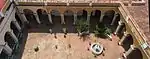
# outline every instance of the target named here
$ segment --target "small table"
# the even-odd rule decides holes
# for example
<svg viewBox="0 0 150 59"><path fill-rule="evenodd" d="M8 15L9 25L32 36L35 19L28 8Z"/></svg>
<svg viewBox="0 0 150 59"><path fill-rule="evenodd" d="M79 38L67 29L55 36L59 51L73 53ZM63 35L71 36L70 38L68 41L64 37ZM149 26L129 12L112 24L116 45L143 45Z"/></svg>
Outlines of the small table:
<svg viewBox="0 0 150 59"><path fill-rule="evenodd" d="M90 48L90 49L93 53L97 55L101 54L103 50L103 46L101 44L97 43L93 43Z"/></svg>

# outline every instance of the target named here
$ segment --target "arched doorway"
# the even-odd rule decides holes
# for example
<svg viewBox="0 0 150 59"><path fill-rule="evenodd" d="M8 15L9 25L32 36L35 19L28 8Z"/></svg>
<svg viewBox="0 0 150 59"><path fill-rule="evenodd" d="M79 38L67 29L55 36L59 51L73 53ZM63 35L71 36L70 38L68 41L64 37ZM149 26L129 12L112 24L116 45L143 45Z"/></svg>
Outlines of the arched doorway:
<svg viewBox="0 0 150 59"><path fill-rule="evenodd" d="M66 10L64 13L65 26L66 27L68 32L71 33L75 32L75 28L73 22L74 24L74 12L70 10Z"/></svg>
<svg viewBox="0 0 150 59"><path fill-rule="evenodd" d="M142 53L137 47L136 49L132 51L129 55L128 57L127 55L127 59L143 59Z"/></svg>
<svg viewBox="0 0 150 59"><path fill-rule="evenodd" d="M88 12L85 10L81 10L77 12L77 20L82 20L80 19L84 20L87 20L87 16Z"/></svg>
<svg viewBox="0 0 150 59"><path fill-rule="evenodd" d="M20 31L19 31L14 23L16 21L12 21L10 25L10 27L13 31L17 38L19 35Z"/></svg>
<svg viewBox="0 0 150 59"><path fill-rule="evenodd" d="M125 39L126 40L124 40L122 45L125 50L125 51L129 51L128 50L130 47L130 45L133 45L134 40L133 42L133 37L129 34L128 33Z"/></svg>
<svg viewBox="0 0 150 59"><path fill-rule="evenodd" d="M104 15L102 22L103 23L106 25L110 25L113 19L115 12L114 10L109 10L105 12Z"/></svg>
<svg viewBox="0 0 150 59"><path fill-rule="evenodd" d="M100 21L101 11L99 10L94 10L91 12L90 23L90 32L93 33L96 28L96 26Z"/></svg>
<svg viewBox="0 0 150 59"><path fill-rule="evenodd" d="M38 9L37 12L40 20L42 24L50 25L48 24L50 24L48 16L48 14L45 10L41 9Z"/></svg>
<svg viewBox="0 0 150 59"><path fill-rule="evenodd" d="M22 29L23 22L22 21L17 14L16 12L15 14L15 18L16 20L19 24Z"/></svg>
<svg viewBox="0 0 150 59"><path fill-rule="evenodd" d="M39 9L36 11L39 17L39 19L41 23L41 24L38 25L38 29L35 29L34 32L44 32L48 33L50 28L52 28L52 25L49 20L48 14L45 10L41 9Z"/></svg>
<svg viewBox="0 0 150 59"><path fill-rule="evenodd" d="M63 24L62 26L61 21L61 15L59 11L57 10L52 10L51 13L52 20L54 27L53 25L52 31L55 33L62 33Z"/></svg>
<svg viewBox="0 0 150 59"><path fill-rule="evenodd" d="M4 37L5 43L6 41L8 45L12 50L16 48L15 47L16 44L14 40L10 35L9 32L6 32Z"/></svg>
<svg viewBox="0 0 150 59"><path fill-rule="evenodd" d="M126 27L125 23L122 23L122 24L117 34L117 35L121 40L122 36L123 38L124 32L126 32ZM116 31L118 29L116 28L112 31ZM119 26L118 24L117 28Z"/></svg>
<svg viewBox="0 0 150 59"><path fill-rule="evenodd" d="M35 17L33 11L28 9L25 9L23 10L26 17L29 22L28 26L29 24L29 28L34 28L38 27L37 24L38 26L38 22L37 22Z"/></svg>
<svg viewBox="0 0 150 59"><path fill-rule="evenodd" d="M113 33L119 24L118 23L120 20L120 14L118 13L117 12L114 16L114 17L111 23L111 26Z"/></svg>

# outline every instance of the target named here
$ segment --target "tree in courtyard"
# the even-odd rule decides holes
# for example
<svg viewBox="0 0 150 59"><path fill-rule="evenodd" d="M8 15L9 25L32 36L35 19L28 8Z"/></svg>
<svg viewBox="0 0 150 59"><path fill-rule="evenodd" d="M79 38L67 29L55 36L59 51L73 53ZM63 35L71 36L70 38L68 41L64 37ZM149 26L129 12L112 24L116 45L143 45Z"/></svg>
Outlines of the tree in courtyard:
<svg viewBox="0 0 150 59"><path fill-rule="evenodd" d="M112 32L112 30L102 23L98 23L100 24L96 25L96 30L94 31L95 35L95 36L103 38L107 38L110 37L110 36Z"/></svg>
<svg viewBox="0 0 150 59"><path fill-rule="evenodd" d="M76 28L79 33L81 33L81 36L85 36L85 35L89 34L89 24L84 18L80 18L80 19L76 21Z"/></svg>

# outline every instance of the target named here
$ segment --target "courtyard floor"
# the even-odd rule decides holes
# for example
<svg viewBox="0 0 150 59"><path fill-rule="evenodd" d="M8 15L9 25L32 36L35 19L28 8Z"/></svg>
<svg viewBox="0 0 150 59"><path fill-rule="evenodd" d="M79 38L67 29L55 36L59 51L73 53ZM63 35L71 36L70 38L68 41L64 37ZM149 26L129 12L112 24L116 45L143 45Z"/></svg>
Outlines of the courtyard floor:
<svg viewBox="0 0 150 59"><path fill-rule="evenodd" d="M54 34L46 33L30 33L29 32L28 37L25 47L24 52L22 58L23 59L117 59L121 56L124 51L124 50L120 45L119 47L117 43L119 39L119 38L113 35L111 36L113 36L112 41L111 41L107 39L97 38L93 36L95 35L91 34L88 38L84 38L87 40L83 41L83 38L80 38L77 34L73 33L68 33L66 37L67 38L64 38L64 34L62 33L57 33L56 36L57 38L54 37ZM89 46L90 48L89 44L90 42L93 43L95 39L97 39L97 43L98 42L103 45L103 46L105 49L106 50L102 52L105 54L101 55L100 55L95 58L91 51L88 50ZM34 51L34 48L38 46L39 47L39 51L37 52Z"/></svg>

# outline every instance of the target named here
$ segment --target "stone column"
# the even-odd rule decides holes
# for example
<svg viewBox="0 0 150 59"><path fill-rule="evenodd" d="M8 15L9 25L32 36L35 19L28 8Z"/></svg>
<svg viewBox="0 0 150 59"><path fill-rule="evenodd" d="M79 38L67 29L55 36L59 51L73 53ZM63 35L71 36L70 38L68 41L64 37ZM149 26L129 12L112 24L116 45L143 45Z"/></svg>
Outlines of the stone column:
<svg viewBox="0 0 150 59"><path fill-rule="evenodd" d="M104 14L102 11L100 18L100 22L104 21L103 20Z"/></svg>
<svg viewBox="0 0 150 59"><path fill-rule="evenodd" d="M115 23L117 19L116 19L119 15L117 14L119 13L115 14L111 23L111 25L115 25L113 24Z"/></svg>
<svg viewBox="0 0 150 59"><path fill-rule="evenodd" d="M18 39L14 33L12 29L11 31L8 32L15 42L16 43L18 43Z"/></svg>
<svg viewBox="0 0 150 59"><path fill-rule="evenodd" d="M41 24L39 17L37 13L34 13L34 15L36 19L36 21L39 23L37 24Z"/></svg>
<svg viewBox="0 0 150 59"><path fill-rule="evenodd" d="M93 11L92 13L92 17L94 15L95 17L95 13L97 12Z"/></svg>
<svg viewBox="0 0 150 59"><path fill-rule="evenodd" d="M12 50L5 41L4 47L3 48L5 53L9 56L13 55L12 54Z"/></svg>
<svg viewBox="0 0 150 59"><path fill-rule="evenodd" d="M77 13L74 13L74 24L73 22L74 26L77 20Z"/></svg>
<svg viewBox="0 0 150 59"><path fill-rule="evenodd" d="M49 21L52 25L53 24L51 14L49 13L48 15Z"/></svg>
<svg viewBox="0 0 150 59"><path fill-rule="evenodd" d="M22 13L18 15L20 19L23 19L23 21L29 23L29 22L26 17L24 13Z"/></svg>
<svg viewBox="0 0 150 59"><path fill-rule="evenodd" d="M122 44L127 37L128 37L128 33L126 32L124 32L124 35L119 42L118 45L122 45Z"/></svg>
<svg viewBox="0 0 150 59"><path fill-rule="evenodd" d="M18 31L21 32L21 28L17 21L12 21L12 23L16 26Z"/></svg>
<svg viewBox="0 0 150 59"><path fill-rule="evenodd" d="M64 15L65 14L61 14L61 24L65 24Z"/></svg>
<svg viewBox="0 0 150 59"><path fill-rule="evenodd" d="M114 34L118 34L119 31L124 27L124 23L121 21L117 22L120 24L118 25L116 30Z"/></svg>
<svg viewBox="0 0 150 59"><path fill-rule="evenodd" d="M87 18L87 22L91 21L90 20L91 13L88 13Z"/></svg>
<svg viewBox="0 0 150 59"><path fill-rule="evenodd" d="M123 57L126 59L129 54L134 50L135 50L135 46L134 45L130 45L130 49L124 53L123 52Z"/></svg>
<svg viewBox="0 0 150 59"><path fill-rule="evenodd" d="M4 17L4 15L0 10L0 17Z"/></svg>

